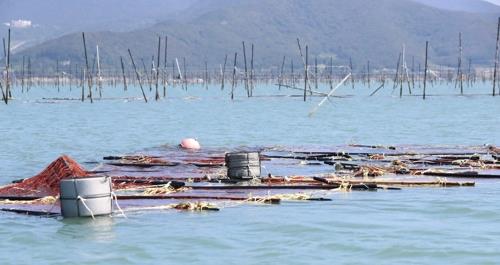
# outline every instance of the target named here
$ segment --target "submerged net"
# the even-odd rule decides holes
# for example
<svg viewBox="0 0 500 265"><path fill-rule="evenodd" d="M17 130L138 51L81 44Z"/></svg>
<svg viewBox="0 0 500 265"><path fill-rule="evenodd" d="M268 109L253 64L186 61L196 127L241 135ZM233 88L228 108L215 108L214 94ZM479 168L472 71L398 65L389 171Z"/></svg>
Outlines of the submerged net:
<svg viewBox="0 0 500 265"><path fill-rule="evenodd" d="M24 180L22 182L9 185L0 189L0 196L41 196L39 197L48 196L55 196L59 194L59 186L62 179L73 177L84 177L89 175L82 166L81 166L74 160L68 156L64 155L54 161L41 172L35 176Z"/></svg>

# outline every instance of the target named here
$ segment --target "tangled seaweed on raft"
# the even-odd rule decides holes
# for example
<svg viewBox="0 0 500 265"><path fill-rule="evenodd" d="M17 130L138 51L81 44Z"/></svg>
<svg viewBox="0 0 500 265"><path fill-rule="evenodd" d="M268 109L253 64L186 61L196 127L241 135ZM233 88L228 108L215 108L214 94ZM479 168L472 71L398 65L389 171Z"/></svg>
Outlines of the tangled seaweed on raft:
<svg viewBox="0 0 500 265"><path fill-rule="evenodd" d="M129 155L125 156L107 156L102 159L105 160L117 160L121 162L128 163L136 163L140 164L145 163L159 163L166 162L166 161L159 158L159 157L144 155Z"/></svg>
<svg viewBox="0 0 500 265"><path fill-rule="evenodd" d="M272 199L277 199L287 201L294 201L309 200L312 198L311 194L306 193L302 192L298 192L300 193L286 194L277 194L264 197L262 198L267 200Z"/></svg>
<svg viewBox="0 0 500 265"><path fill-rule="evenodd" d="M247 200L244 202L253 202L269 204L274 204L278 203L282 201L329 201L332 199L329 199L321 197L313 197L313 193L299 192L298 193L284 194L277 194L259 197L251 197Z"/></svg>
<svg viewBox="0 0 500 265"><path fill-rule="evenodd" d="M143 194L146 195L161 195L174 193L187 191L191 189L187 187L176 187L172 185L172 182L168 182L168 183L164 185L147 188L144 190Z"/></svg>
<svg viewBox="0 0 500 265"><path fill-rule="evenodd" d="M112 160L106 164L116 166L127 166L142 167L165 166L175 166L179 164L172 162L154 156L138 155L132 156L112 156L104 157L104 160Z"/></svg>
<svg viewBox="0 0 500 265"><path fill-rule="evenodd" d="M500 155L500 148L492 145L488 146L488 148L489 152L496 155Z"/></svg>
<svg viewBox="0 0 500 265"><path fill-rule="evenodd" d="M462 159L460 160L456 160L452 161L452 165L456 165L462 167L472 167L484 169L488 168L488 166L483 162L479 160L467 159Z"/></svg>
<svg viewBox="0 0 500 265"><path fill-rule="evenodd" d="M365 165L366 166L361 166L358 170L353 173L353 176L356 177L376 177L381 176L387 173L388 172L384 169L380 167L375 166L371 166Z"/></svg>
<svg viewBox="0 0 500 265"><path fill-rule="evenodd" d="M217 211L221 210L214 205L207 202L181 202L181 203L169 205L172 209L182 210L193 211Z"/></svg>
<svg viewBox="0 0 500 265"><path fill-rule="evenodd" d="M372 154L367 156L369 157L368 158L372 160L383 160L385 159L385 155L383 154Z"/></svg>
<svg viewBox="0 0 500 265"><path fill-rule="evenodd" d="M0 204L17 204L15 205L26 204L51 205L56 203L58 200L59 199L58 196L47 196L42 198L33 200L0 200Z"/></svg>

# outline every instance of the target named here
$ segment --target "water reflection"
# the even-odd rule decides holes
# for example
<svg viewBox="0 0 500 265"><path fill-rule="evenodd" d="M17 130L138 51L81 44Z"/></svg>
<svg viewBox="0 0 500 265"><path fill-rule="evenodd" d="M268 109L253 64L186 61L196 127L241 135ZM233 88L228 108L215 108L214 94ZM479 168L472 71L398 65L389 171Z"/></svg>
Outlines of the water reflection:
<svg viewBox="0 0 500 265"><path fill-rule="evenodd" d="M58 229L57 234L63 237L70 239L83 239L95 241L108 241L112 240L116 238L116 233L114 227L116 223L115 219L109 216L99 216L94 219L90 218L65 218L61 219L62 226Z"/></svg>

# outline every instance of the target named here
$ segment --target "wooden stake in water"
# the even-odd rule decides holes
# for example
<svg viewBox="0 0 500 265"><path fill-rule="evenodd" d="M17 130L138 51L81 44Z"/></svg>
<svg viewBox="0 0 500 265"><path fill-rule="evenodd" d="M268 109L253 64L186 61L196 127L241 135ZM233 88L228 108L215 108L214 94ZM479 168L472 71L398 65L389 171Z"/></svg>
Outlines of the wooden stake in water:
<svg viewBox="0 0 500 265"><path fill-rule="evenodd" d="M188 87L187 72L186 58L184 56L183 58L183 63L184 77L184 81L185 89L187 92Z"/></svg>
<svg viewBox="0 0 500 265"><path fill-rule="evenodd" d="M165 41L164 58L164 69L163 92L163 96L165 99L166 95L166 89L168 77L167 72L167 56L168 40L168 36L165 36Z"/></svg>
<svg viewBox="0 0 500 265"><path fill-rule="evenodd" d="M88 57L87 53L85 35L83 31L82 33L82 37L83 41L84 51L86 66L86 72L85 77L87 80L89 92L89 95L91 103L93 103L92 92L92 88L90 76L91 75L89 71ZM84 86L82 86L82 103L84 100Z"/></svg>
<svg viewBox="0 0 500 265"><path fill-rule="evenodd" d="M221 76L221 90L223 90L225 85L225 77L226 67L228 55L226 53L223 66Z"/></svg>
<svg viewBox="0 0 500 265"><path fill-rule="evenodd" d="M248 71L247 67L246 50L245 43L244 41L242 42L243 50L244 63L245 75L245 88L247 92L247 96L250 97L250 92L248 80Z"/></svg>
<svg viewBox="0 0 500 265"><path fill-rule="evenodd" d="M419 81L421 77L421 72L422 74L421 69L421 63L419 63L418 66L418 77ZM418 82L419 88L421 88L421 82Z"/></svg>
<svg viewBox="0 0 500 265"><path fill-rule="evenodd" d="M304 85L304 92L303 97L304 103L306 100L306 95L308 83L308 47L306 44L306 49L305 64Z"/></svg>
<svg viewBox="0 0 500 265"><path fill-rule="evenodd" d="M27 90L28 92L31 87L32 85L32 76L31 59L29 55L28 60L28 83Z"/></svg>
<svg viewBox="0 0 500 265"><path fill-rule="evenodd" d="M8 101L6 101L6 95L2 85L2 83L0 80L0 90L2 94L2 100L7 104Z"/></svg>
<svg viewBox="0 0 500 265"><path fill-rule="evenodd" d="M299 38L297 38L297 42L299 50L300 55L305 69L307 70L305 71L308 71L308 67L306 67L306 60L304 58L302 51L300 42ZM312 94L312 89L309 84L308 82L307 84Z"/></svg>
<svg viewBox="0 0 500 265"><path fill-rule="evenodd" d="M237 53L236 51L234 58L233 72L232 77L232 83L231 96L231 100L235 99L234 98L234 91L236 83L236 67L237 57Z"/></svg>
<svg viewBox="0 0 500 265"><path fill-rule="evenodd" d="M11 31L9 27L8 31L7 50L6 70L6 83L5 81L6 86L6 90L5 95L6 93L5 99L5 103L8 104L8 101L11 96L10 87L10 51L11 35Z"/></svg>
<svg viewBox="0 0 500 265"><path fill-rule="evenodd" d="M6 101L5 100L5 96L6 98L5 94L2 84L2 82L0 82L0 90L2 94L2 100Z"/></svg>
<svg viewBox="0 0 500 265"><path fill-rule="evenodd" d="M425 101L426 97L426 83L427 79L428 63L428 41L426 41L425 58L425 67L424 72L423 89L423 98Z"/></svg>
<svg viewBox="0 0 500 265"><path fill-rule="evenodd" d="M87 72L86 68L83 68L82 66L82 74L81 78L82 76L81 86L82 90L81 91L81 101L84 102L85 94L85 87L87 78L86 77Z"/></svg>
<svg viewBox="0 0 500 265"><path fill-rule="evenodd" d="M412 81L412 87L414 91L415 87L415 67L414 56L412 56L412 71L411 69L412 73L411 77Z"/></svg>
<svg viewBox="0 0 500 265"><path fill-rule="evenodd" d="M333 89L333 57L330 57L330 68L328 80L329 80L330 88L331 89Z"/></svg>
<svg viewBox="0 0 500 265"><path fill-rule="evenodd" d="M144 99L146 103L148 102L142 84L139 72L138 73L137 68L136 66L131 52L129 48L128 51L133 67L136 74L137 79Z"/></svg>
<svg viewBox="0 0 500 265"><path fill-rule="evenodd" d="M177 77L180 77L180 75L176 75L175 72L176 64L177 66L177 68L180 74L180 69L179 67L177 58L174 58L176 59L172 61L172 78L173 80L177 80L181 79Z"/></svg>
<svg viewBox="0 0 500 265"><path fill-rule="evenodd" d="M59 75L59 60L56 60L56 78L55 82L56 82L57 91L60 92L59 82L60 84Z"/></svg>
<svg viewBox="0 0 500 265"><path fill-rule="evenodd" d="M208 70L208 62L206 61L204 63L205 65L205 67L204 80L205 87L208 91L208 75L209 77Z"/></svg>
<svg viewBox="0 0 500 265"><path fill-rule="evenodd" d="M376 94L379 90L385 86L385 80L383 80L381 85L373 92L369 95L370 97Z"/></svg>
<svg viewBox="0 0 500 265"><path fill-rule="evenodd" d="M498 65L499 49L500 30L500 17L498 18L497 33L496 44L495 61L494 66L493 81L493 85L492 96L495 96L496 92L496 88L497 70Z"/></svg>
<svg viewBox="0 0 500 265"><path fill-rule="evenodd" d="M469 87L473 86L472 85L472 81L471 83L472 78L470 77L472 77L472 73L471 68L472 60L473 59L469 58L468 63L468 67L467 82Z"/></svg>
<svg viewBox="0 0 500 265"><path fill-rule="evenodd" d="M283 56L282 65L281 63L280 73L278 81L279 90L281 90L281 87L283 82L284 66L286 58L287 57Z"/></svg>
<svg viewBox="0 0 500 265"><path fill-rule="evenodd" d="M4 54L3 58L5 63L5 68L7 72L7 58L6 43L5 38L2 38L3 42L3 54ZM8 100L5 93L3 89L3 87L1 87L2 97L2 98L6 104L8 104ZM0 84L1 86L1 81Z"/></svg>
<svg viewBox="0 0 500 265"><path fill-rule="evenodd" d="M92 76L93 78L93 74L94 75L96 71L95 72L96 59L96 55L94 54L92 62L92 68L91 68L89 73L91 78ZM92 87L93 85L93 79L91 80L92 82Z"/></svg>
<svg viewBox="0 0 500 265"><path fill-rule="evenodd" d="M151 80L151 86L154 85L154 84L156 80L156 70L155 57L156 56L152 55L151 60L151 66L150 70ZM152 91L151 89L150 91Z"/></svg>
<svg viewBox="0 0 500 265"><path fill-rule="evenodd" d="M408 71L408 67L406 61L406 47L407 46L403 45L402 60L402 69L405 72L401 71L402 76L403 76L401 80L401 88L403 85L403 79L405 79L407 81L408 89L410 95L412 94L410 81L410 77Z"/></svg>
<svg viewBox="0 0 500 265"><path fill-rule="evenodd" d="M353 67L352 59L350 56L349 60L349 64L351 76L351 84L353 90L355 87L355 82L354 78Z"/></svg>
<svg viewBox="0 0 500 265"><path fill-rule="evenodd" d="M462 96L463 94L463 82L462 63L462 57L463 53L462 44L462 34L460 31L459 36L459 51L458 66L458 70L457 76L458 80L460 83L460 92Z"/></svg>
<svg viewBox="0 0 500 265"><path fill-rule="evenodd" d="M124 91L127 91L127 84L125 72L125 69L122 56L120 56L120 60L122 72L123 83L124 87Z"/></svg>
<svg viewBox="0 0 500 265"><path fill-rule="evenodd" d="M69 79L69 83L70 93L72 90L72 82L75 76L75 78L76 78L78 71L77 66L78 68L78 64L75 64L74 71L74 73L72 73L71 63L69 68L70 70Z"/></svg>
<svg viewBox="0 0 500 265"><path fill-rule="evenodd" d="M396 70L396 74L393 81L393 91L396 88L399 80L399 73L401 58L402 54L400 52L399 54L397 64Z"/></svg>
<svg viewBox="0 0 500 265"><path fill-rule="evenodd" d="M368 59L367 64L367 78L368 88L370 88L370 82L371 84L370 79L370 62Z"/></svg>
<svg viewBox="0 0 500 265"><path fill-rule="evenodd" d="M400 92L400 98L402 97L403 93L403 80L404 76L403 72L404 68L404 58L403 59L403 63L401 63L401 68L399 72L400 74L399 78ZM403 51L403 55L404 57L404 52Z"/></svg>
<svg viewBox="0 0 500 265"><path fill-rule="evenodd" d="M22 92L24 92L25 82L25 57L23 54L22 67L21 82Z"/></svg>
<svg viewBox="0 0 500 265"><path fill-rule="evenodd" d="M160 64L160 57L161 41L161 37L158 37L158 43L157 56L156 73L155 93L155 100L159 100L160 98L158 87L159 83Z"/></svg>
<svg viewBox="0 0 500 265"><path fill-rule="evenodd" d="M250 95L253 96L254 82L254 45L252 42L251 47L251 63L250 70Z"/></svg>
<svg viewBox="0 0 500 265"><path fill-rule="evenodd" d="M101 100L102 96L102 84L101 71L100 60L99 47L100 46L96 45L96 51L97 69L97 84L99 93L99 97Z"/></svg>
<svg viewBox="0 0 500 265"><path fill-rule="evenodd" d="M315 81L315 87L316 91L318 88L318 66L317 55L315 58L315 69L314 73L315 77L314 75Z"/></svg>
<svg viewBox="0 0 500 265"><path fill-rule="evenodd" d="M141 60L143 68L144 74L145 74L146 80L148 83L150 91L152 91L152 84L151 79L153 78L150 78L148 72L147 67L143 58L141 58Z"/></svg>
<svg viewBox="0 0 500 265"><path fill-rule="evenodd" d="M402 48L401 57L400 69L398 69L399 74L398 81L399 79L400 91L400 98L402 97L403 93L403 83L404 75L403 70L404 72L405 58L405 47L403 44Z"/></svg>
<svg viewBox="0 0 500 265"><path fill-rule="evenodd" d="M6 43L5 38L2 38L3 42L3 51L4 57L3 55L5 62L6 65L6 59L7 55L6 48Z"/></svg>

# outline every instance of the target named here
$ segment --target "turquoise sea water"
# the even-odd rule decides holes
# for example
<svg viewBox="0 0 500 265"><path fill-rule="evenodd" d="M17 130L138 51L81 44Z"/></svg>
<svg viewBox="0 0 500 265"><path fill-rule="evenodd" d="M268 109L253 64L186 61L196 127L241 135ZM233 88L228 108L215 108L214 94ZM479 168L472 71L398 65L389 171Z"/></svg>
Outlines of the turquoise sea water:
<svg viewBox="0 0 500 265"><path fill-rule="evenodd" d="M95 222L84 220L71 221L0 213L0 255L2 264L176 264L184 263L201 264L402 264L496 264L500 262L500 207L499 200L500 180L478 182L475 188L418 188L399 191L360 192L333 194L331 202L302 203L284 203L279 206L243 206L227 208L215 213L183 213L167 211L133 213L127 218L101 218ZM221 92L219 87L190 87L187 92L177 88L169 89L169 98L146 104L141 100L139 88L130 88L126 94L119 88L105 87L103 97L132 97L136 99L99 100L93 104L76 101L43 100L44 97L79 97L80 90L58 92L53 88L34 88L28 94L14 93L16 99L7 106L0 104L0 183L5 184L14 179L32 176L61 154L68 154L80 162L99 160L102 156L137 151L164 145L175 145L184 137L195 137L205 146L292 146L335 145L352 143L373 144L428 144L467 145L500 144L500 97L480 96L449 96L458 92L452 86L438 85L431 87L429 93L448 96L433 96L424 101L417 97L398 97L396 92L391 96L392 86L384 88L375 97L367 97L374 90L358 86L356 90L343 86L336 95L355 95L347 98L331 98L311 119L306 115L321 98L315 97L304 103L300 97L256 97L248 99L240 87L235 101L231 102L227 90ZM255 95L268 95L301 93L265 85L257 88ZM490 93L490 84L479 84L473 88L465 88L468 94Z"/></svg>

